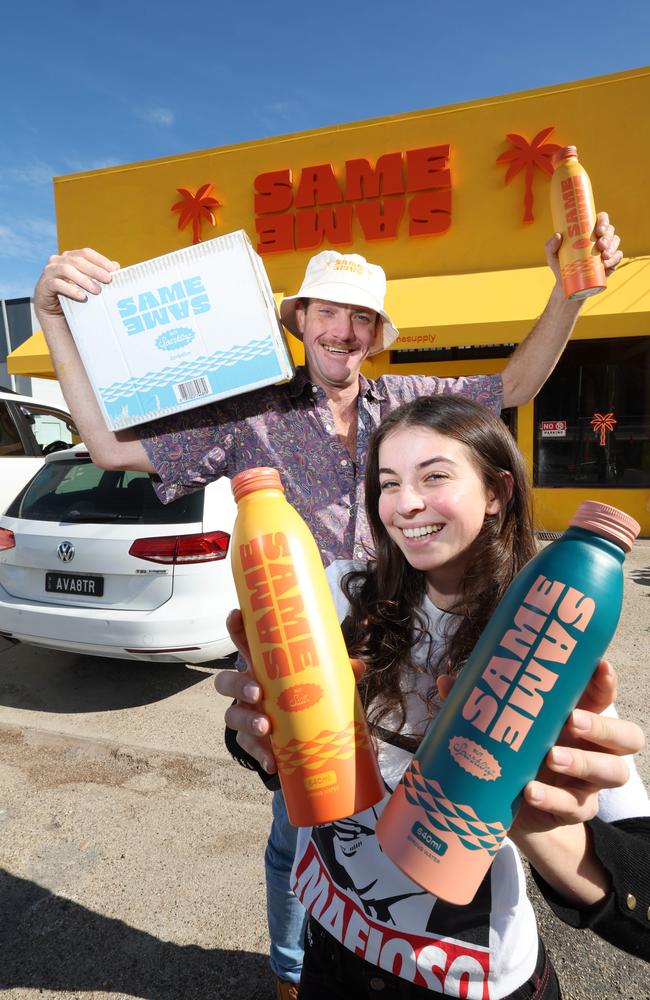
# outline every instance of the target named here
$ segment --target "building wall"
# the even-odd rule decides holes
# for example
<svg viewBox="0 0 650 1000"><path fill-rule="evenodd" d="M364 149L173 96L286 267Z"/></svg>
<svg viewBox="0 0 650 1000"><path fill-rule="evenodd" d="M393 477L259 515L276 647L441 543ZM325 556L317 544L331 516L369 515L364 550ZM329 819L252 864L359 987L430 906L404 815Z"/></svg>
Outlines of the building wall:
<svg viewBox="0 0 650 1000"><path fill-rule="evenodd" d="M644 195L650 150L647 110L650 99L650 68L639 70L551 88L302 133L54 179L60 249L92 244L124 266L189 244L192 230L177 230L178 214L171 211L179 186L193 189L210 182L221 205L216 211L216 229L204 223L203 238L243 227L256 244L255 180L264 174L290 169L293 181L293 212L304 215L311 208L296 209L295 198L305 168L330 164L341 187L345 187L345 161L367 159L372 166L385 154L402 152L407 184L407 151L449 146L451 216L449 228L439 235L410 237L404 217L397 239L366 239L355 214L352 226L353 248L383 265L389 278L490 271L543 265L543 244L552 229L548 198L548 177L535 170L533 223L523 223L525 170L505 185L506 165L496 163L498 156L512 148L507 136L514 133L531 140L541 130L554 127L546 142L575 144L591 176L598 203L609 210L624 236L627 255L646 254L650 219L650 202ZM304 250L265 254L265 262L274 291L293 291L315 246ZM405 192L409 204L419 192ZM384 201L395 202L401 195L389 195ZM373 199L361 198L351 204L370 203Z"/></svg>
<svg viewBox="0 0 650 1000"><path fill-rule="evenodd" d="M650 148L647 109L650 104L650 67L628 72L464 104L321 129L54 179L60 250L92 245L125 266L191 244L193 228L178 229L179 213L172 210L187 190L193 196L203 185L211 185L215 226L205 219L199 231L202 239L243 228L262 255L275 293L293 294L298 288L308 259L326 245L357 252L383 265L390 283L387 302L402 335L392 352L367 365L368 373L422 371L453 375L502 370L513 345L523 338L541 311L552 282L545 264L544 243L553 230L549 204L549 176L542 169L525 166L532 146L575 144L592 180L598 208L607 210L618 228L630 266L615 276L615 295L589 300L573 336L592 344L592 356L618 338L650 336L650 264L650 200L645 196ZM620 488L621 475L610 460L603 483L536 489L536 504L544 528L562 530L582 497L607 498L641 519L645 534L650 532L650 440L638 461L639 485ZM538 475L542 419L539 401L520 408L513 423L532 475ZM409 355L409 364L400 364L399 352L413 346L416 333L424 349L473 345L477 350L470 360L437 361L435 355ZM607 449L625 427L640 419L650 435L650 401L646 391L607 436ZM595 402L604 411L619 394L620 370ZM506 184L506 171L513 161L497 162L504 154L520 156L521 170ZM504 348L499 358L481 356L481 346L498 344ZM580 414L582 441L592 413ZM290 337L295 356L300 361L300 345Z"/></svg>
<svg viewBox="0 0 650 1000"><path fill-rule="evenodd" d="M31 336L35 329L34 317L31 300L26 298L0 300L0 385L26 395L31 395L31 379L20 376L13 376L8 373L6 361L7 355Z"/></svg>

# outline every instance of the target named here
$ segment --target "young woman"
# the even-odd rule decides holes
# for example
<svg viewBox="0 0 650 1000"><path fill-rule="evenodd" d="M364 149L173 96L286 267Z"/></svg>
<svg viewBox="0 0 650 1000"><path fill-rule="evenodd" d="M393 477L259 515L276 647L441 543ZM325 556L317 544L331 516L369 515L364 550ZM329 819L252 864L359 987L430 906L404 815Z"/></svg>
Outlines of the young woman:
<svg viewBox="0 0 650 1000"><path fill-rule="evenodd" d="M384 855L375 836L375 824L385 802L342 821L300 831L293 875L294 892L310 912L299 997L305 1000L370 997L431 997L432 993L471 998L559 998L557 980L539 939L517 848L530 860L543 893L568 911L596 912L611 891L612 874L594 846L596 839L586 824L598 812L609 820L650 813L647 797L632 763L622 758L644 744L639 727L604 711L614 697L615 673L603 663L540 773L525 789L523 808L471 905L457 907L434 897L405 876ZM393 412L375 432L369 450L366 475L366 507L375 547L368 564L336 563L327 570L350 653L365 664L359 686L377 746L388 797L497 604L516 572L535 554L529 489L521 456L504 424L475 403L451 396L422 398ZM260 689L249 679L237 678L240 703L228 711L227 724L241 730L239 739L269 770L274 768L269 744L249 736L268 734L268 720L254 708Z"/></svg>

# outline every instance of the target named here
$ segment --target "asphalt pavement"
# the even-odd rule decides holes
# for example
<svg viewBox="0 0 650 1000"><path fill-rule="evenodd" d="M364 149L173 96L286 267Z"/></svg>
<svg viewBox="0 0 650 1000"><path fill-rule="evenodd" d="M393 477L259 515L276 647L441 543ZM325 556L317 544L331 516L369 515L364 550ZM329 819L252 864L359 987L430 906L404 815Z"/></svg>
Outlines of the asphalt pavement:
<svg viewBox="0 0 650 1000"><path fill-rule="evenodd" d="M166 666L87 658L0 642L0 995L19 998L143 998L157 1000L273 1000L273 984L267 965L268 941L265 918L263 853L270 822L270 798L259 781L231 761L222 743L224 700L214 691L214 667ZM574 932L557 921L537 898L536 909L567 1000L650 999L649 966L615 950L587 932ZM619 710L649 730L650 540L641 540L625 562L626 591L623 615L609 654L620 673ZM640 755L639 768L650 785L650 752Z"/></svg>

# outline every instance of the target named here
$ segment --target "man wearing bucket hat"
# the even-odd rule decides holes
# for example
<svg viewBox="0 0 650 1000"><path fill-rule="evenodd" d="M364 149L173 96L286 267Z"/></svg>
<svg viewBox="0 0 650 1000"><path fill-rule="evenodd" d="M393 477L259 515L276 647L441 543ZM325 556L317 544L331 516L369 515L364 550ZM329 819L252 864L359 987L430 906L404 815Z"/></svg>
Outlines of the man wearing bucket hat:
<svg viewBox="0 0 650 1000"><path fill-rule="evenodd" d="M359 371L364 360L390 347L399 333L384 307L386 280L383 270L359 255L326 250L311 258L299 292L282 300L280 310L283 324L304 343L306 363L287 384L261 389L114 434L106 428L58 301L59 293L80 300L99 291L119 265L93 250L72 251L51 258L35 290L35 306L69 408L95 464L108 469L131 469L149 472L161 501L166 502L205 486L207 482L264 464L280 469L287 498L310 526L326 566L336 559L365 558L369 533L364 511L363 490L366 451L370 434L388 412L417 396L445 393L462 393L498 413L502 407L518 406L532 399L550 375L573 329L581 303L567 302L561 292L557 254L560 240L556 235L546 244L547 258L557 282L543 315L509 360L502 374L447 379L420 375L382 377L370 381ZM295 996L301 968L304 911L288 887L296 840L279 790L273 796L273 822L265 857L272 968L281 1000ZM598 246L607 269L612 270L620 261L619 238L603 212L597 222ZM217 690L236 699L247 677L224 670L217 678ZM256 760L246 757L247 735L241 731L227 742L238 758L258 770ZM234 703L225 718L237 730L243 722ZM242 626L237 612L230 617L233 630Z"/></svg>
<svg viewBox="0 0 650 1000"><path fill-rule="evenodd" d="M304 331L304 306L312 299L370 309L376 314L378 334L368 352L369 357L389 348L398 336L398 332L383 308L386 286L386 279L383 269L377 265L371 264L358 254L343 254L327 249L315 256L309 261L301 288L297 294L283 298L280 308L281 319L285 327L302 340Z"/></svg>

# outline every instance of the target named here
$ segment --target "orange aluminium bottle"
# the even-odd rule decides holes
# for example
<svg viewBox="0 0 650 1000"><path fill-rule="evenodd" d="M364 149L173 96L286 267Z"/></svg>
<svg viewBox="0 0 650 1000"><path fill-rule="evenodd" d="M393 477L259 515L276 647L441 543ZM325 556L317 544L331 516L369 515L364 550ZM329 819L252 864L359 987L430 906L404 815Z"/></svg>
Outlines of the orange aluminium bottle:
<svg viewBox="0 0 650 1000"><path fill-rule="evenodd" d="M349 658L318 548L308 526L285 498L278 470L264 467L247 470L232 477L232 491L238 507L231 548L233 573L250 649L253 672L263 691L263 709L272 721L271 740L290 821L295 826L316 825L347 817L378 802L386 793L369 735Z"/></svg>
<svg viewBox="0 0 650 1000"><path fill-rule="evenodd" d="M566 146L556 151L552 159L554 171L551 181L551 204L553 223L556 231L562 233L562 242L559 252L562 284L566 299L582 299L604 290L606 286L605 270L597 248L595 234L596 214L591 184L588 175L578 160L576 146Z"/></svg>

